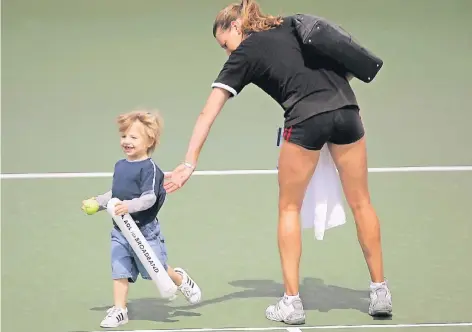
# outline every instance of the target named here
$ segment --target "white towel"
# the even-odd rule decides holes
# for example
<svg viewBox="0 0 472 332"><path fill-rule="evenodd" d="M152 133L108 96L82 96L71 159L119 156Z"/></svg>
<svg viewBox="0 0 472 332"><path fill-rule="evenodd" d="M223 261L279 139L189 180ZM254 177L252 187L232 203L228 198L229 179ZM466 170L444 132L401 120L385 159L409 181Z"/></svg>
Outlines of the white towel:
<svg viewBox="0 0 472 332"><path fill-rule="evenodd" d="M316 240L323 240L325 231L331 228L342 225L346 223L346 217L343 205L341 184L337 170L326 144L320 151L320 157L315 171L306 191L301 211L301 215L302 227L305 229L313 227Z"/></svg>
<svg viewBox="0 0 472 332"><path fill-rule="evenodd" d="M306 191L301 211L301 221L303 229L314 228L314 235L317 240L323 240L325 231L329 229L346 224L346 217L343 205L343 197L341 184L337 170L326 143L320 151L320 157L315 171ZM282 143L282 134L283 128L278 128L277 144L278 148Z"/></svg>

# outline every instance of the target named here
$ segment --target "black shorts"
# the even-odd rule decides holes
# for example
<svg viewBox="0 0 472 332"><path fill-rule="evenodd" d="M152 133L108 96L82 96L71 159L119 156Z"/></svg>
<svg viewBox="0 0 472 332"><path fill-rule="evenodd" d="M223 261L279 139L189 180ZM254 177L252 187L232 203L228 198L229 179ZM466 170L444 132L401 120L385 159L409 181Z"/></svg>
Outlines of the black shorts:
<svg viewBox="0 0 472 332"><path fill-rule="evenodd" d="M295 125L284 128L283 137L286 141L296 144L310 150L320 150L326 142L342 145L353 143L357 141L363 137L365 133L362 121L357 107L348 107L322 113L313 116Z"/></svg>

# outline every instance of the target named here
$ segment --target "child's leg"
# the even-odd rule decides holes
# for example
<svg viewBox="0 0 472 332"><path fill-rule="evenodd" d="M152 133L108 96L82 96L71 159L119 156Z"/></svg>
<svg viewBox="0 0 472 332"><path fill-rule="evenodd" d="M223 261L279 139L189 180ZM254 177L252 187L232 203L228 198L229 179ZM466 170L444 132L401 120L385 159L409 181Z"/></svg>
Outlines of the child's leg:
<svg viewBox="0 0 472 332"><path fill-rule="evenodd" d="M179 286L181 285L183 280L183 276L175 271L171 266L167 265L167 272L170 277L177 286Z"/></svg>
<svg viewBox="0 0 472 332"><path fill-rule="evenodd" d="M106 328L113 328L127 323L128 321L127 298L129 285L129 281L135 281L137 277L138 272L132 256L132 251L126 239L119 230L113 228L111 235L111 260L113 284L114 306L107 310L107 314L99 326Z"/></svg>
<svg viewBox="0 0 472 332"><path fill-rule="evenodd" d="M138 271L133 256L133 250L122 233L118 229L114 228L111 235L112 240L111 257L111 261L113 284L114 303L115 307L126 309L127 305L127 300L129 285L129 281L133 282L137 279Z"/></svg>
<svg viewBox="0 0 472 332"><path fill-rule="evenodd" d="M161 234L159 225L156 221L144 226L140 229L143 235L161 263L166 270L170 277L177 286L180 291L190 303L194 304L199 302L201 298L201 291L199 287L188 275L183 269L170 267L167 263L167 251L164 238ZM144 279L151 279L149 275L137 258L136 257L138 269Z"/></svg>
<svg viewBox="0 0 472 332"><path fill-rule="evenodd" d="M127 305L127 298L129 286L129 283L128 278L124 278L120 279L117 279L113 280L113 286L114 302L114 306L118 308L125 309L126 309Z"/></svg>

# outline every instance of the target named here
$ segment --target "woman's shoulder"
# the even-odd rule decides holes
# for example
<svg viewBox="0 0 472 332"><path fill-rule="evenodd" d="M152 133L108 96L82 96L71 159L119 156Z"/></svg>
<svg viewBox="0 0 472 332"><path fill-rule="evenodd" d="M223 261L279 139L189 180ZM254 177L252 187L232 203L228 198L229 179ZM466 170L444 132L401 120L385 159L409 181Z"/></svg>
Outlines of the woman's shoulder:
<svg viewBox="0 0 472 332"><path fill-rule="evenodd" d="M247 38L247 45L249 45L257 47L257 45L265 42L269 42L271 43L275 40L279 40L283 41L292 36L293 36L294 30L293 21L293 17L290 16L282 18L283 20L281 24L264 31L253 33L252 38Z"/></svg>
<svg viewBox="0 0 472 332"><path fill-rule="evenodd" d="M239 56L250 56L259 51L262 46L268 44L272 44L276 41L282 42L293 36L293 16L288 16L286 17L282 17L283 20L281 24L267 30L257 32L253 32L245 39L234 53Z"/></svg>
<svg viewBox="0 0 472 332"><path fill-rule="evenodd" d="M282 19L283 22L282 22L281 26L287 27L288 26L292 26L294 21L295 15L290 15L288 16L283 16Z"/></svg>

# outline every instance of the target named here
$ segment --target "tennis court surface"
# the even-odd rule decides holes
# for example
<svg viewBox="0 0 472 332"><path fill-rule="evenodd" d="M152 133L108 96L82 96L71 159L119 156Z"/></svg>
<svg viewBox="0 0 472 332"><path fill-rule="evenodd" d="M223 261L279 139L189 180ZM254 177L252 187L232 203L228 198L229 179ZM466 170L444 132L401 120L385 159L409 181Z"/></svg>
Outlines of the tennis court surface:
<svg viewBox="0 0 472 332"><path fill-rule="evenodd" d="M445 331L471 328L469 297L470 265L467 258L472 249L470 238L470 191L472 179L469 171L432 172L371 173L371 184L374 200L382 220L387 275L393 292L395 316L389 321L374 321L366 313L368 302L368 276L355 235L355 228L351 219L347 225L328 231L324 241L315 241L311 230L304 233L301 290L307 312L307 328L341 328L347 325L363 330L365 325L381 324L385 328ZM216 329L239 327L246 329L280 329L282 325L265 321L264 308L283 293L276 244L276 175L259 175L195 176L185 190L173 195L163 210L161 221L170 254L170 263L187 269L203 290L204 300L196 306L188 306L183 298L170 302L161 300L153 284L142 280L130 288L130 322L122 330L141 330L203 328ZM110 178L63 178L59 179L16 179L2 180L2 282L3 322L5 331L96 331L105 311L111 304L111 284L109 274L109 239L110 221L106 213L88 217L80 211L80 199L109 185ZM443 326L423 325L442 322ZM469 323L465 327L454 323Z"/></svg>

